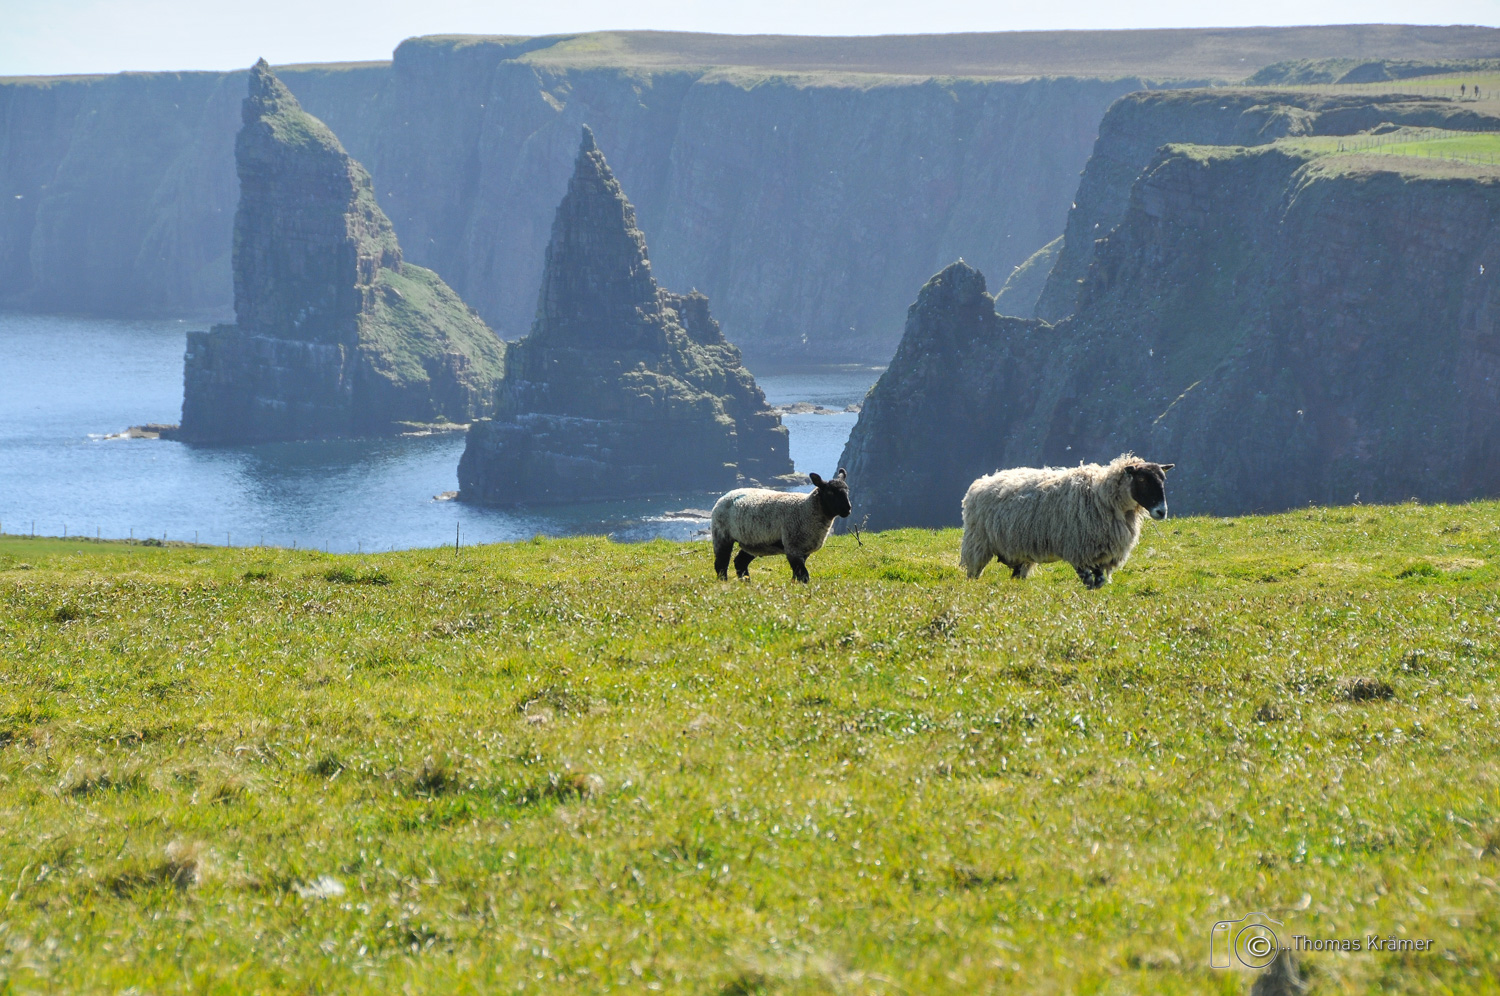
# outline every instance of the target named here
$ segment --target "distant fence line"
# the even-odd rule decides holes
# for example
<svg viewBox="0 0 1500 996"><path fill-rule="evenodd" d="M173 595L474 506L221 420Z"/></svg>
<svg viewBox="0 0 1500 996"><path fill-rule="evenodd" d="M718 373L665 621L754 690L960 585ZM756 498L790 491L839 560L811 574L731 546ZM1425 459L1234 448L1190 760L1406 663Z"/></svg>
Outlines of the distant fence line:
<svg viewBox="0 0 1500 996"><path fill-rule="evenodd" d="M1423 129L1414 133L1410 131L1399 134L1395 132L1379 135L1339 137L1337 144L1337 152L1352 152L1373 151L1379 154L1398 155L1468 163L1494 165L1500 162L1500 149L1493 153L1463 152L1449 152L1432 147L1382 152L1387 147L1420 145L1428 142L1462 141L1464 135L1497 135L1497 130L1466 132L1456 132L1440 129Z"/></svg>
<svg viewBox="0 0 1500 996"><path fill-rule="evenodd" d="M0 537L58 539L100 543L104 542L156 547L177 546L218 546L211 537L206 541L200 541L201 530L195 531L192 540L168 538L168 532L163 530L159 538L153 534L136 538L134 528L129 529L127 537L102 537L102 527L96 526L95 536L89 537L86 533L70 532L65 522L60 534L37 533L35 519L26 521L30 529L26 532L6 533L4 527L5 520L0 520ZM255 544L243 544L238 548L321 552L327 554L331 552L331 543L326 539L321 549L316 546L300 546L294 539L289 546L266 542L262 533ZM452 544L455 550L461 546L461 527L456 523ZM225 531L223 547L234 547L232 531ZM363 551L361 541L357 541L356 553L375 553L379 550ZM444 541L434 544L434 548L449 545ZM392 543L387 552L394 552L396 547Z"/></svg>

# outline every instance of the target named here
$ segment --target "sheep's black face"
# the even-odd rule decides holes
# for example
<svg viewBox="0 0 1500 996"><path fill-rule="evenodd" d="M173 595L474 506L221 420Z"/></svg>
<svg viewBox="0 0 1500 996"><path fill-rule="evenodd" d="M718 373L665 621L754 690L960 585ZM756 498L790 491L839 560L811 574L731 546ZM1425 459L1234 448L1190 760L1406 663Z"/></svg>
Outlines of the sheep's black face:
<svg viewBox="0 0 1500 996"><path fill-rule="evenodd" d="M1165 495L1165 472L1173 468L1176 464L1164 464L1145 463L1127 468L1130 478L1132 498L1138 505L1147 510L1153 519L1163 520L1167 517L1168 511Z"/></svg>
<svg viewBox="0 0 1500 996"><path fill-rule="evenodd" d="M829 518L840 517L848 517L851 513L852 509L847 482L847 475L844 468L840 468L837 474L831 479L825 480L815 473L810 474L810 479L813 484L824 515Z"/></svg>

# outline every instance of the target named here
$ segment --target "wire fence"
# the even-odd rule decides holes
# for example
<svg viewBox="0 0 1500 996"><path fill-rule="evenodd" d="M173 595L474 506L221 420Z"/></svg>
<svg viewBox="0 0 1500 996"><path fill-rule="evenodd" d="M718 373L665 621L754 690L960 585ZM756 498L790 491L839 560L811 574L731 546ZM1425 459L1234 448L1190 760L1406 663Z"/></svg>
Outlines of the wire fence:
<svg viewBox="0 0 1500 996"><path fill-rule="evenodd" d="M1500 165L1500 129L1458 132L1451 130L1426 128L1420 129L1405 128L1384 134L1344 136L1336 139L1336 151L1343 153L1369 153L1443 160L1474 165ZM1482 150L1471 148L1475 141L1493 140L1494 150ZM1468 144L1469 148L1444 149L1441 143Z"/></svg>
<svg viewBox="0 0 1500 996"><path fill-rule="evenodd" d="M321 545L305 543L295 539L288 544L273 542L268 545L264 532L258 535L255 542L235 543L233 531L224 531L222 544L218 542L219 533L206 534L199 530L193 532L191 540L185 537L169 538L169 532L137 534L136 528L130 528L125 536L102 536L102 527L95 526L94 535L70 529L68 523L62 523L60 532L37 531L37 519L22 521L23 531L10 533L5 532L6 520L0 520L0 538L45 539L58 539L76 542L111 543L151 547L179 546L231 547L331 554L332 541L325 539ZM452 541L438 540L432 544L433 549L451 545L456 552L462 546L461 525L455 524ZM363 550L363 541L356 541L355 549L340 552L357 554L387 552L394 552L399 548L394 544L389 544L384 551L373 543L370 550Z"/></svg>

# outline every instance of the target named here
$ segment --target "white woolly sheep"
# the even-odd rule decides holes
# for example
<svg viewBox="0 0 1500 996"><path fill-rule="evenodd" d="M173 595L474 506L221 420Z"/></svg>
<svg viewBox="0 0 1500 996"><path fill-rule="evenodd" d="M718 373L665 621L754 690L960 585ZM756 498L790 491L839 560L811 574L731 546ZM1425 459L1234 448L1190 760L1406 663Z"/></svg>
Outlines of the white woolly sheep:
<svg viewBox="0 0 1500 996"><path fill-rule="evenodd" d="M815 473L809 475L814 491L809 494L782 492L757 488L743 488L728 492L715 503L711 515L711 530L717 577L727 581L727 569L734 546L738 542L741 550L734 559L737 577L747 579L749 563L756 557L786 554L795 580L806 583L811 579L805 565L807 557L821 548L831 531L836 518L849 516L851 508L846 471L842 467L833 478L825 480Z"/></svg>
<svg viewBox="0 0 1500 996"><path fill-rule="evenodd" d="M979 577L993 558L1011 569L1013 578L1027 578L1035 564L1061 560L1069 563L1089 590L1107 584L1113 571L1124 564L1138 541L1143 517L1166 519L1165 474L1175 464L1154 464L1125 453L1106 466L1092 464L1069 468L1014 468L981 477L970 486L962 502L963 528L961 562L970 579Z"/></svg>

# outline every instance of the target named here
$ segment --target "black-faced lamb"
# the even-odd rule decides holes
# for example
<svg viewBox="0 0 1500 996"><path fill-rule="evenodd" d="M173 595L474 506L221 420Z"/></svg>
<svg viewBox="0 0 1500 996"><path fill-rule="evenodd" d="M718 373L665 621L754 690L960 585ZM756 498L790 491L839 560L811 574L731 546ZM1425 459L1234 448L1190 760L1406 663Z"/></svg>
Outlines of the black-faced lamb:
<svg viewBox="0 0 1500 996"><path fill-rule="evenodd" d="M1071 468L1012 468L981 477L970 486L962 502L963 531L961 562L970 578L977 578L993 559L1011 568L1013 578L1026 578L1035 564L1061 560L1068 562L1091 591L1108 582L1113 571L1125 563L1139 538L1142 521L1147 515L1158 520L1166 519L1165 474L1176 465L1152 463L1125 453L1107 465L1089 464Z"/></svg>
<svg viewBox="0 0 1500 996"><path fill-rule="evenodd" d="M727 580L727 569L734 546L737 542L741 549L734 559L737 577L747 579L749 563L756 557L783 554L787 557L795 580L806 583L811 579L805 564L807 557L822 547L836 518L849 516L852 509L846 471L842 467L833 478L826 480L815 473L808 475L815 489L809 494L783 492L757 488L743 488L728 492L715 503L711 515L711 532L718 579Z"/></svg>

